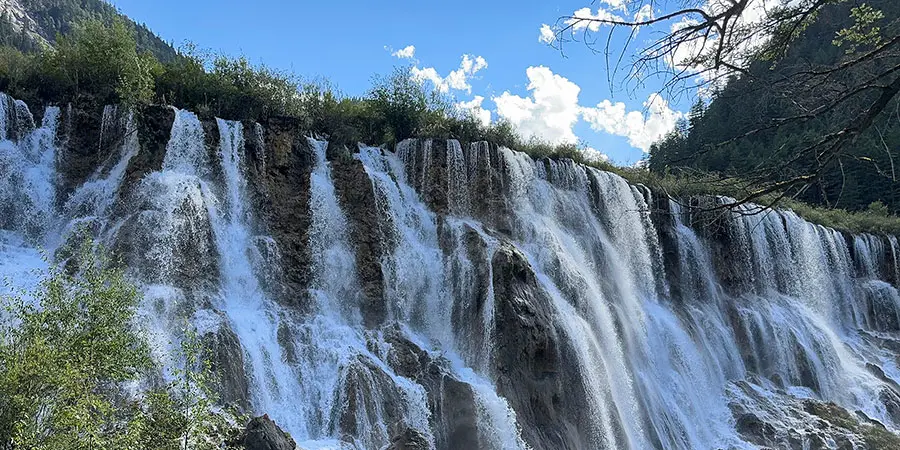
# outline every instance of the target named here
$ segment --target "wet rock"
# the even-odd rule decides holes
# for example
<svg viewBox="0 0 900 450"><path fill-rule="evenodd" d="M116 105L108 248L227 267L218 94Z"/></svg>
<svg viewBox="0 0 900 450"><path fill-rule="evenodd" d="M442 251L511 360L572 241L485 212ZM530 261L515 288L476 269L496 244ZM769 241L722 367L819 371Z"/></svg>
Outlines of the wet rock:
<svg viewBox="0 0 900 450"><path fill-rule="evenodd" d="M452 211L453 213L472 217L480 220L487 226L505 234L511 234L511 225L507 186L510 181L505 161L496 145L482 142L461 145L463 160L457 162L461 167L454 168L465 173L451 173L447 140L417 139L409 139L397 145L397 152L404 162L407 181L420 195L423 201L432 210L440 215L450 213L453 205L457 208L463 207L466 211ZM467 192L450 192L451 186L455 189L463 189ZM466 199L460 205L456 198L462 195ZM462 177L461 181L453 177Z"/></svg>
<svg viewBox="0 0 900 450"><path fill-rule="evenodd" d="M104 125L103 108L87 107L80 105L71 105L62 109L58 130L59 152L58 161L59 183L57 187L57 199L62 203L80 185L88 179L99 167L106 160L120 147L125 137L124 114L128 114L123 106L121 114L116 107L110 107L112 114Z"/></svg>
<svg viewBox="0 0 900 450"><path fill-rule="evenodd" d="M661 250L664 271L671 297L682 301L689 300L682 297L682 282L679 275L687 268L681 267L678 243L678 238L676 234L676 217L671 209L669 197L665 193L655 192L652 196L653 200L650 205L650 213L651 221L656 230Z"/></svg>
<svg viewBox="0 0 900 450"><path fill-rule="evenodd" d="M133 191L128 203L130 211L116 232L112 247L115 255L129 267L138 270L143 282L171 284L187 291L199 290L214 285L218 279L218 257L207 212L199 196L199 185L183 184L174 187L161 184L157 179L144 179L141 189Z"/></svg>
<svg viewBox="0 0 900 450"><path fill-rule="evenodd" d="M215 332L207 334L203 338L205 342L204 348L206 352L205 357L210 363L210 370L214 377L214 382L220 400L224 405L237 407L239 411L247 411L249 407L249 390L247 378L244 368L243 350L237 336L225 322Z"/></svg>
<svg viewBox="0 0 900 450"><path fill-rule="evenodd" d="M412 428L407 427L393 437L386 450L429 450L430 446L426 437L420 432Z"/></svg>
<svg viewBox="0 0 900 450"><path fill-rule="evenodd" d="M384 290L384 281L381 265L383 250L380 225L373 185L361 161L351 156L346 148L330 144L326 153L330 160L333 180L340 204L348 220L351 241L355 252L356 266L363 294L360 303L364 324L370 328L379 327L387 317L387 306Z"/></svg>
<svg viewBox="0 0 900 450"><path fill-rule="evenodd" d="M428 407L431 413L430 421L437 448L481 448L478 429L475 421L477 416L474 391L469 385L456 379L448 370L449 362L431 357L428 353L406 338L398 325L386 327L383 331L383 340L391 346L386 358L389 365L397 374L411 379L424 387L427 394Z"/></svg>
<svg viewBox="0 0 900 450"><path fill-rule="evenodd" d="M776 434L776 430L774 426L761 420L758 416L752 413L745 413L736 418L736 429L745 439L754 444L762 446L773 446L777 443Z"/></svg>
<svg viewBox="0 0 900 450"><path fill-rule="evenodd" d="M900 448L900 436L890 432L881 424L859 413L854 414L835 404L811 399L801 399L782 392L769 391L741 380L733 386L742 392L729 404L735 419L736 429L744 440L766 448L814 449L835 449L848 450Z"/></svg>
<svg viewBox="0 0 900 450"><path fill-rule="evenodd" d="M463 225L458 243L454 242L451 247L461 246L464 252L464 259L449 258L453 281L457 279L457 283L453 288L453 306L451 314L451 320L464 356L470 359L472 365L485 357L485 329L484 310L489 298L491 283L490 261L487 245L479 233L468 225Z"/></svg>
<svg viewBox="0 0 900 450"><path fill-rule="evenodd" d="M249 423L239 439L239 444L246 450L295 450L297 446L294 440L266 415L251 419Z"/></svg>
<svg viewBox="0 0 900 450"><path fill-rule="evenodd" d="M271 235L277 245L282 270L279 276L279 284L271 288L279 302L301 312L306 312L310 306L305 292L309 284L310 271L309 234L311 219L309 210L310 194L310 174L313 167L313 154L298 119L278 117L273 117L261 124L260 135L247 136L245 129L245 143L250 164L247 175L249 194L266 228L265 233Z"/></svg>
<svg viewBox="0 0 900 450"><path fill-rule="evenodd" d="M597 445L592 440L590 419L581 416L588 408L584 395L585 390L576 361L572 361L554 324L551 300L538 285L533 271L524 256L510 244L504 243L496 252L492 261L495 304L495 326L492 358L498 392L507 399L514 410L522 427L523 438L534 448L590 448Z"/></svg>
<svg viewBox="0 0 900 450"><path fill-rule="evenodd" d="M130 161L123 179L123 188L128 192L146 175L151 172L161 170L175 117L175 111L169 107L155 105L143 107L135 113L135 118L140 150Z"/></svg>
<svg viewBox="0 0 900 450"><path fill-rule="evenodd" d="M691 226L709 245L711 260L718 279L726 292L733 296L738 296L745 293L754 291L753 278L753 265L751 259L751 250L746 244L749 238L738 224L739 217L734 216L730 210L715 209L719 206L719 199L709 196L691 199L691 205L694 209L691 215Z"/></svg>
<svg viewBox="0 0 900 450"><path fill-rule="evenodd" d="M342 441L352 444L360 444L364 448L381 448L389 443L390 431L378 426L385 423L401 423L405 410L405 402L390 376L369 359L358 355L348 364L341 369L340 388L336 391L335 406L331 422L335 428L331 431L341 436Z"/></svg>

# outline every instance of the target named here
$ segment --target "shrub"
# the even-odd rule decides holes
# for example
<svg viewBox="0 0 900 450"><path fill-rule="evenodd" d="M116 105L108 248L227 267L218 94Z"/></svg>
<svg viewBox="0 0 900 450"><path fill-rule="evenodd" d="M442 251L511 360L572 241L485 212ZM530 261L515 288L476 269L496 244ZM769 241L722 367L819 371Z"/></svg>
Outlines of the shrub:
<svg viewBox="0 0 900 450"><path fill-rule="evenodd" d="M43 71L52 83L48 88L56 95L55 101L70 99L106 104L120 102L127 103L146 103L152 100L154 91L154 74L159 62L148 52L138 53L133 31L122 20L116 19L108 26L97 20L88 20L76 26L71 34L58 37L56 47L43 53Z"/></svg>
<svg viewBox="0 0 900 450"><path fill-rule="evenodd" d="M75 253L67 270L52 269L36 291L24 296L2 298L5 313L0 318L0 448L43 449L74 449L81 448L114 449L178 448L185 441L196 449L203 442L223 441L211 436L222 428L223 419L210 413L205 367L196 356L200 354L195 340L187 339L184 352L187 361L186 370L178 372L173 383L134 398L125 393L123 385L146 377L153 367L146 342L134 329L135 310L140 300L137 289L126 280L121 270L111 268L108 260L94 252L94 246L86 241Z"/></svg>

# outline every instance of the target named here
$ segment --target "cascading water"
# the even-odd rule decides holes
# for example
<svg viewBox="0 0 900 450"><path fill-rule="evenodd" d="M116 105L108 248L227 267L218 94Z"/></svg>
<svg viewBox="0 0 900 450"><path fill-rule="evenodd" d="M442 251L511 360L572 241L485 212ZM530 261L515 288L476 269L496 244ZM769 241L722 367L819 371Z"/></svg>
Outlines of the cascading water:
<svg viewBox="0 0 900 450"><path fill-rule="evenodd" d="M134 113L107 106L101 123L101 147L112 149L67 193L61 189L66 167L57 165L59 108L48 107L38 128L22 103L0 95L0 273L15 290L34 286L33 270L46 267L41 249L51 256L77 225L84 225L122 257L145 296L139 312L156 357L168 370L182 364L176 350L186 325L212 345L221 399L255 414L266 413L296 439L301 448L399 448L401 442L428 448L754 448L762 422L774 427L767 444L811 446L832 438L803 424L814 420L807 401L833 402L896 431L900 430L897 350L900 346L900 248L895 237L845 234L805 222L791 212L757 211L751 206L714 217L653 196L617 176L567 161L538 160L487 144L412 140L400 143L395 151L363 146L341 155L323 141L296 134L285 151L266 125L217 120L205 123L189 111L171 110L172 126L164 153L154 156ZM308 223L291 242L269 220L278 200L276 182L288 183L286 192L308 190L300 207ZM380 290L367 289L374 273L362 270L370 261L357 238L376 250ZM295 155L304 180L275 178ZM342 183L361 176L372 197L357 197ZM281 275L295 269L305 274L300 289L286 289ZM302 247L305 267L286 267L282 256ZM384 301L385 317L370 316L365 302Z"/></svg>
<svg viewBox="0 0 900 450"><path fill-rule="evenodd" d="M40 127L35 129L26 105L0 92L0 294L6 294L34 288L38 278L36 271L46 269L47 263L39 249L52 249L58 244L51 231L59 222L56 204L55 182L56 174L55 168L56 150L55 140L60 111L57 107L47 107Z"/></svg>

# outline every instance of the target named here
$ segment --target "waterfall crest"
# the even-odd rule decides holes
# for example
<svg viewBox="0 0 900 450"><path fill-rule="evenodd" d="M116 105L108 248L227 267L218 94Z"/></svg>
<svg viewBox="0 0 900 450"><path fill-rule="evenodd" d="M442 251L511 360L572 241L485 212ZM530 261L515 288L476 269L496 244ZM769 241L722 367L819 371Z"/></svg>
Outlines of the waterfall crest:
<svg viewBox="0 0 900 450"><path fill-rule="evenodd" d="M84 229L121 258L144 294L141 321L165 377L181 365L176 350L185 327L194 328L208 346L221 400L246 412L268 415L304 448L658 448L667 449L776 447L841 442L864 443L864 437L836 426L808 427L827 401L900 433L900 293L900 244L895 236L853 235L809 223L789 211L759 211L755 205L712 215L657 195L618 176L564 160L539 160L489 143L407 139L391 149L361 145L350 148L313 137L283 119L252 123L200 119L195 113L162 107L139 113L111 105L103 111L96 138L103 153L86 173L75 177L63 159L72 157L72 128L58 126L71 112L48 106L38 127L24 103L0 94L0 273L14 289L31 288L49 256ZM729 200L705 196L692 202L713 206Z"/></svg>

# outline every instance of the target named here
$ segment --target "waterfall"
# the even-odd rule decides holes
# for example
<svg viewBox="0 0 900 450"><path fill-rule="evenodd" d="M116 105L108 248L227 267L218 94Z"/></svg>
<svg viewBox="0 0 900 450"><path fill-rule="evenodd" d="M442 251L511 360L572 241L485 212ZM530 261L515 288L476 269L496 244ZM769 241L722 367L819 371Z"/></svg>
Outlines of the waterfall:
<svg viewBox="0 0 900 450"><path fill-rule="evenodd" d="M684 207L679 199L660 198L614 174L562 160L539 159L486 143L428 140L405 140L392 149L362 145L349 149L275 124L203 119L186 110L159 110L173 124L169 130L149 130L136 111L110 105L102 113L97 161L75 179L60 155L76 155L58 125L68 113L49 106L37 128L25 104L0 94L0 279L0 295L30 288L80 226L121 257L129 276L143 291L139 323L166 378L183 365L178 350L185 328L192 328L210 348L220 399L251 414L267 414L306 449L387 448L405 440L430 448L747 448L796 445L811 447L834 437L804 424L821 422L808 405L832 402L895 433L900 432L900 293L900 246L895 236L845 233L806 222L791 211L764 211L753 205L716 213ZM692 204L719 206L730 199L702 197ZM291 223L274 221L289 200ZM371 304L384 305L384 315L371 314Z"/></svg>
<svg viewBox="0 0 900 450"><path fill-rule="evenodd" d="M38 272L47 268L47 262L39 248L51 249L57 245L58 239L52 232L59 222L55 192L56 170L55 166L56 150L55 138L60 111L58 107L47 107L40 128L33 128L33 120L25 105L0 92L0 295L16 293L35 288L38 281ZM27 126L19 125L27 112Z"/></svg>

